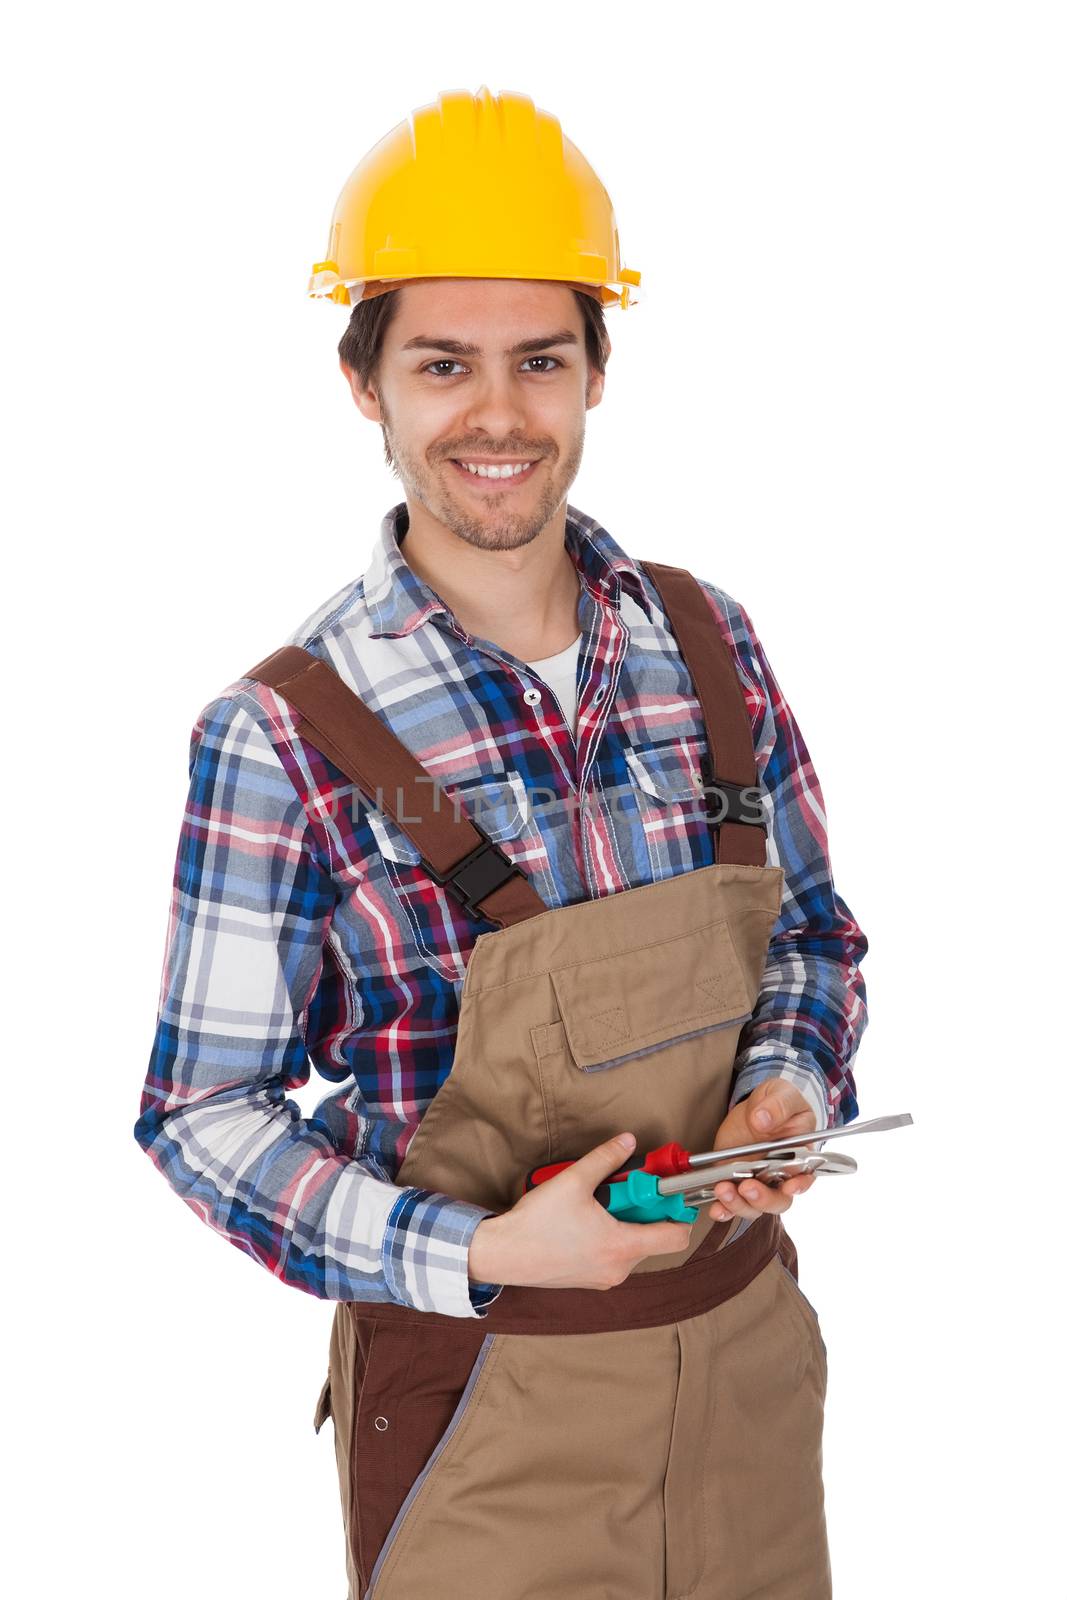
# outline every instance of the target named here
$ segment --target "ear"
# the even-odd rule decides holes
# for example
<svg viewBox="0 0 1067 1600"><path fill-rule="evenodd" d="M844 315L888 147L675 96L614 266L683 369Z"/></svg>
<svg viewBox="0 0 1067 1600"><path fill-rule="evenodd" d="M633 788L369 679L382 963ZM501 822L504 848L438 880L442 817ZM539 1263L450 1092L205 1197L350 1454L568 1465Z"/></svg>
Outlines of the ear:
<svg viewBox="0 0 1067 1600"><path fill-rule="evenodd" d="M586 405L587 411L600 403L603 397L605 382L605 373L590 369L587 386Z"/></svg>
<svg viewBox="0 0 1067 1600"><path fill-rule="evenodd" d="M356 373L341 360L340 364L341 372L349 386L356 405L362 414L369 420L377 422L382 421L380 402L377 391L372 385L364 387Z"/></svg>

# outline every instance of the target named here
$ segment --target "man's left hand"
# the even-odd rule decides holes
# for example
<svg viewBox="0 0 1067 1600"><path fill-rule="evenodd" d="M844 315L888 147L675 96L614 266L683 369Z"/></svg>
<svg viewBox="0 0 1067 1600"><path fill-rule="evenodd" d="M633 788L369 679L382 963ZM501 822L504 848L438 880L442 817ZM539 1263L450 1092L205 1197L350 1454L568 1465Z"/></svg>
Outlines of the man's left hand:
<svg viewBox="0 0 1067 1600"><path fill-rule="evenodd" d="M799 1090L782 1077L762 1081L748 1097L733 1107L720 1126L712 1147L716 1150L814 1132L816 1125L815 1114ZM716 1201L707 1208L715 1220L728 1220L734 1217L754 1217L764 1212L784 1212L791 1206L794 1195L805 1192L815 1181L816 1174L806 1174L788 1179L775 1189L755 1179L746 1179L739 1186L729 1181L715 1184ZM765 1125L757 1121L757 1114L770 1113L770 1122Z"/></svg>

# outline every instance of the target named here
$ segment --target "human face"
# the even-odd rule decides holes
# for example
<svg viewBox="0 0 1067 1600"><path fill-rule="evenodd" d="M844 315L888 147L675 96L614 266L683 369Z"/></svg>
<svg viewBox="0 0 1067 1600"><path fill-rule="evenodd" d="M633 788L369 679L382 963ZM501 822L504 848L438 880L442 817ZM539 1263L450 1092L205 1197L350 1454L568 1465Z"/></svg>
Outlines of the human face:
<svg viewBox="0 0 1067 1600"><path fill-rule="evenodd" d="M405 285L383 343L377 388L352 391L362 412L382 425L388 460L403 484L409 502L418 501L437 522L481 549L513 549L529 543L559 511L577 474L584 448L585 412L602 398L603 376L588 370L583 320L570 286L527 280L437 279ZM496 465L529 463L518 477L489 479L471 474L460 461Z"/></svg>

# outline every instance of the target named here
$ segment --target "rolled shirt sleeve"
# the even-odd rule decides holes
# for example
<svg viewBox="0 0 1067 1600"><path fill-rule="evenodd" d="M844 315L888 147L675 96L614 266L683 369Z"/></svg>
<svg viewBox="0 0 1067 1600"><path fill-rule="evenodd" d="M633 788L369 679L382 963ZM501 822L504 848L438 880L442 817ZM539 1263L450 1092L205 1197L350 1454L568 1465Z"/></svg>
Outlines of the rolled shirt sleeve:
<svg viewBox="0 0 1067 1600"><path fill-rule="evenodd" d="M754 730L758 775L769 820L767 863L783 867L782 909L771 934L764 976L753 1014L741 1032L729 1105L736 1105L764 1080L780 1076L799 1088L816 1116L816 1129L841 1126L854 1119L859 1110L852 1064L868 1019L866 987L859 967L869 943L834 883L828 849L825 804L810 754L745 609L729 597L721 628L733 649L748 702L757 707Z"/></svg>
<svg viewBox="0 0 1067 1600"><path fill-rule="evenodd" d="M262 725L257 701L237 692L213 700L197 721L190 745L189 792L177 850L154 1041L133 1134L160 1173L200 1219L288 1285L325 1300L391 1301L452 1316L483 1316L503 1285L475 1283L468 1278L468 1252L473 1231L490 1210L423 1189L397 1185L337 1148L322 1123L304 1116L285 1092L308 1082L310 1067L303 1024L322 969L323 950L339 895L303 804Z"/></svg>

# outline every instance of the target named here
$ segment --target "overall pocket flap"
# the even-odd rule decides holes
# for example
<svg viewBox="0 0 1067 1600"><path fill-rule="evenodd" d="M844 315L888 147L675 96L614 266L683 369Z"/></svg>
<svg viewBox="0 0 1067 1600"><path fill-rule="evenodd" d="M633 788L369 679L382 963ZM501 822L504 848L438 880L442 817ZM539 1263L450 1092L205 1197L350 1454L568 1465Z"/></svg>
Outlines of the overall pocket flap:
<svg viewBox="0 0 1067 1600"><path fill-rule="evenodd" d="M642 1053L686 1035L745 1020L753 1008L726 918L658 943L552 970L551 978L571 1054L579 1067L594 1067Z"/></svg>
<svg viewBox="0 0 1067 1600"><path fill-rule="evenodd" d="M332 1392L331 1377L328 1375L320 1390L313 1417L314 1429L317 1434L328 1417L332 1416Z"/></svg>

